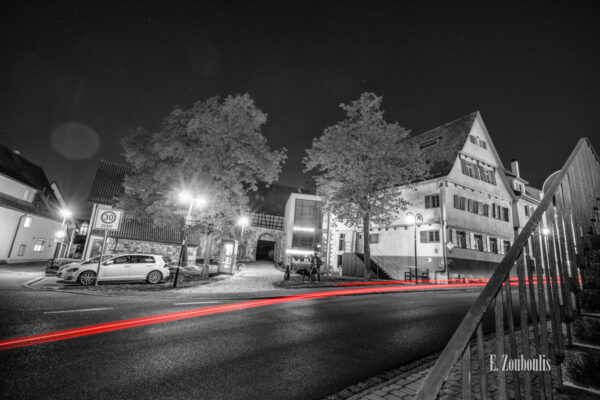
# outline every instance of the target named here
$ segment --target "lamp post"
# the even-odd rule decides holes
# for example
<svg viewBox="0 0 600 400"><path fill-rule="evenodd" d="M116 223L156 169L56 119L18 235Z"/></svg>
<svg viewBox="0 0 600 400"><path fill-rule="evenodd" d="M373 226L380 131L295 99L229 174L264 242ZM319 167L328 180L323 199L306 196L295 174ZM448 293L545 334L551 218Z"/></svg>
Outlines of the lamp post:
<svg viewBox="0 0 600 400"><path fill-rule="evenodd" d="M423 216L419 214L415 214L411 212L407 212L406 219L409 224L413 224L414 228L414 253L415 275L415 284L418 284L418 273L417 250L417 223L423 223Z"/></svg>
<svg viewBox="0 0 600 400"><path fill-rule="evenodd" d="M63 218L60 229L54 233L55 238L60 240L61 245L60 250L58 253L59 259L62 252L62 248L64 241L64 237L66 236L65 229L65 225L67 218L71 217L72 214L70 210L64 208L59 211L59 215ZM52 260L52 267L53 269L57 254L55 249Z"/></svg>
<svg viewBox="0 0 600 400"><path fill-rule="evenodd" d="M243 243L243 239L244 231L245 227L249 225L249 218L246 216L240 216L238 219L237 223L241 226L240 245L244 244ZM245 254L245 246L243 246L243 254L240 254L240 258L241 258L246 255Z"/></svg>
<svg viewBox="0 0 600 400"><path fill-rule="evenodd" d="M188 212L185 219L183 237L179 259L176 270L173 287L176 288L177 286L178 278L180 267L183 263L187 263L187 240L188 228L191 222L191 214L195 203L199 207L205 204L205 199L202 197L195 197L188 192L181 192L179 195L179 199L182 203L189 204Z"/></svg>

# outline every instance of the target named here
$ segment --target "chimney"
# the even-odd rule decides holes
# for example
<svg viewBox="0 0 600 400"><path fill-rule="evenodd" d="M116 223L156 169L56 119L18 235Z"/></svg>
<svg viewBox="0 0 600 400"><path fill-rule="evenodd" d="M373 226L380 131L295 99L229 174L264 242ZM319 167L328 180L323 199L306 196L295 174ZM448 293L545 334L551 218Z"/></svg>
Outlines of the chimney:
<svg viewBox="0 0 600 400"><path fill-rule="evenodd" d="M520 173L518 160L516 159L512 159L511 162L511 171L513 175L520 178Z"/></svg>

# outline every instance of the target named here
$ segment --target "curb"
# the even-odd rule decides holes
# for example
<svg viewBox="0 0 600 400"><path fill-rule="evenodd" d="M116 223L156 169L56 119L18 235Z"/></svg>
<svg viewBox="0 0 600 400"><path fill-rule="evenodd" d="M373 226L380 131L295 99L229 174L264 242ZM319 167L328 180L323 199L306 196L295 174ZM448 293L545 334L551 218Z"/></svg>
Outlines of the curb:
<svg viewBox="0 0 600 400"><path fill-rule="evenodd" d="M326 287L320 286L315 286L292 289L279 289L275 288L271 291L264 291L267 292L280 291L284 293L274 293L270 295L260 295L255 292L223 293L185 293L189 296L183 296L175 294L167 295L160 295L160 291L153 292L149 291L121 291L113 293L99 292L90 292L74 290L67 290L52 288L40 288L25 286L32 290L49 291L60 293L65 293L107 297L150 297L156 299L207 299L230 300L256 300L282 297L290 295L294 295L294 293L286 293L288 290L293 291L305 289L322 289L337 288L342 291L345 288L330 286ZM349 294L344 296L355 296L379 294L416 293L427 292L454 291L479 291L483 287L473 287L459 288L455 287L449 288L441 287L433 289L418 289L407 291L395 291L376 293L367 293ZM41 277L25 283L30 285L43 279L46 277ZM219 295L225 295L227 294L235 296L219 297ZM142 293L150 293L147 295L137 295Z"/></svg>
<svg viewBox="0 0 600 400"><path fill-rule="evenodd" d="M36 290L41 290L30 286L31 285L46 278L46 276L42 276L42 277L35 278L24 283L21 285L29 289Z"/></svg>

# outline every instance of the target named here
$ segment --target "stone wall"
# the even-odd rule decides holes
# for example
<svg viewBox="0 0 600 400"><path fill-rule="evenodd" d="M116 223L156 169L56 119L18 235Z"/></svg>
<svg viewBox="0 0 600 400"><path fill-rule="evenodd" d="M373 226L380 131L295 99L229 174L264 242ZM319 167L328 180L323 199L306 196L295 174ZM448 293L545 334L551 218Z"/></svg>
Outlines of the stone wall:
<svg viewBox="0 0 600 400"><path fill-rule="evenodd" d="M283 260L284 243L283 238L283 231L272 229L256 227L251 227L244 232L244 237L241 246L245 246L245 252L244 259L248 259L252 261L256 260L257 243L260 237L265 234L269 234L275 239L274 260L275 262L279 262Z"/></svg>

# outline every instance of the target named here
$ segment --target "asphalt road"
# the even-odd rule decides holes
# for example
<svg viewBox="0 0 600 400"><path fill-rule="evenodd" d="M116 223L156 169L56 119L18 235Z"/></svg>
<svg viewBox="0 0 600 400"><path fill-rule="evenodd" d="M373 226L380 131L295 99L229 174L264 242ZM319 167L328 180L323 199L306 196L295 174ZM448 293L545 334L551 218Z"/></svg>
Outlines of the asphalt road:
<svg viewBox="0 0 600 400"><path fill-rule="evenodd" d="M443 347L478 293L471 291L450 291L349 296L297 301L128 329L2 351L0 369L2 399L82 399L86 398L179 399L319 399L372 376L426 355ZM226 303L175 305L178 300L87 296L74 294L30 291L5 283L0 286L1 339L91 324ZM72 311L89 308L98 309L87 312Z"/></svg>

